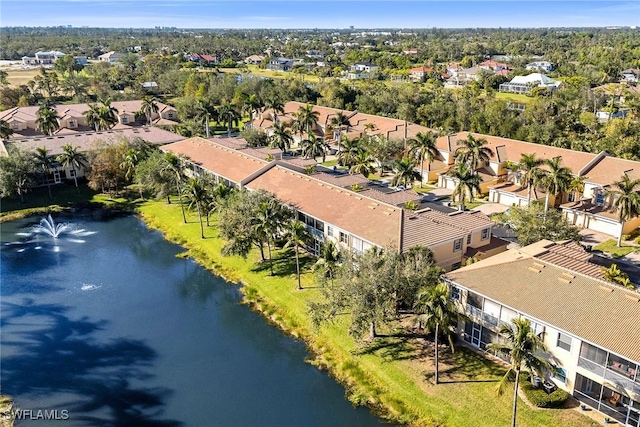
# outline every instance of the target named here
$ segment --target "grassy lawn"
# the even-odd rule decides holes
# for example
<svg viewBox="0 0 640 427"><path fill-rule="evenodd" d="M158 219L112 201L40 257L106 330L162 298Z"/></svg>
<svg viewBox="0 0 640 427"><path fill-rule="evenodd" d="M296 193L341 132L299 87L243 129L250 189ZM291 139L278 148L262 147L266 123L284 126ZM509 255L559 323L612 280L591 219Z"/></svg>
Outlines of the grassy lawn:
<svg viewBox="0 0 640 427"><path fill-rule="evenodd" d="M326 167L328 167L338 166L338 160L336 159L332 159L334 160L329 160L325 162L319 164Z"/></svg>
<svg viewBox="0 0 640 427"><path fill-rule="evenodd" d="M617 240L614 239L610 239L598 245L593 248L594 250L598 250L609 254L615 258L619 258L629 254L630 253L640 250L640 248L636 246L625 246L617 247Z"/></svg>
<svg viewBox="0 0 640 427"><path fill-rule="evenodd" d="M150 226L163 230L168 239L181 244L187 249L186 255L193 257L205 267L235 282L241 282L245 301L264 314L266 318L307 343L312 353L309 362L323 368L328 368L337 379L346 386L348 398L355 404L367 404L394 421L416 425L477 426L497 426L508 425L510 421L512 391L498 397L495 393L496 382L504 372L503 368L464 348L458 348L454 354L442 347L441 376L443 383L437 386L433 384L432 343L398 328L380 332L388 334L365 346L356 343L346 332L346 316L318 330L313 329L307 310L307 303L320 297L314 277L309 271L313 261L303 257L304 273L302 279L304 290L295 291L295 265L289 251L274 252L274 276L270 276L268 263L260 263L257 251L252 252L246 260L240 257L223 257L220 253L223 244L214 227L207 228L205 232L206 239L201 239L197 217L193 214L189 215L187 224L183 224L179 206L162 202L144 202L137 209ZM597 426L575 410L534 410L521 403L518 414L518 426Z"/></svg>
<svg viewBox="0 0 640 427"><path fill-rule="evenodd" d="M495 95L496 99L501 99L526 104L532 102L533 98L528 96L524 94L520 94L500 92L495 92Z"/></svg>
<svg viewBox="0 0 640 427"><path fill-rule="evenodd" d="M412 186L412 190L419 194L425 194L429 193L434 189L439 188L436 186L427 184L423 184L421 188L419 184Z"/></svg>
<svg viewBox="0 0 640 427"><path fill-rule="evenodd" d="M8 73L7 79L8 83L13 86L16 87L20 85L25 85L37 75L40 73L40 68L25 70L4 70Z"/></svg>
<svg viewBox="0 0 640 427"><path fill-rule="evenodd" d="M313 83L319 82L319 77L315 75L294 73L295 72L284 72L265 69L262 69L255 65L248 65L249 74L255 76L276 79L286 79L291 78ZM242 73L242 69L238 68L220 68L220 71L224 73L232 73L237 74Z"/></svg>

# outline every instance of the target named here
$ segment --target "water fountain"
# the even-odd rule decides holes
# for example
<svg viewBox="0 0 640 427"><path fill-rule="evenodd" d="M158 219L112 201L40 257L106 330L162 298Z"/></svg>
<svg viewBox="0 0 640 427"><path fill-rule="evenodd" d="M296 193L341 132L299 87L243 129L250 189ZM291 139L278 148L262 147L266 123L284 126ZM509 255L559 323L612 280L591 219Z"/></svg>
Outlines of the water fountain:
<svg viewBox="0 0 640 427"><path fill-rule="evenodd" d="M53 219L50 213L48 216L40 220L40 224L33 229L37 233L44 233L56 239L63 233L69 230L69 223L62 223L56 224Z"/></svg>
<svg viewBox="0 0 640 427"><path fill-rule="evenodd" d="M31 227L26 231L15 234L23 239L14 242L6 243L6 245L19 245L18 252L23 252L30 248L37 250L46 249L50 249L56 252L60 252L60 246L63 242L84 243L85 240L78 238L91 235L96 233L82 229L78 229L73 225L66 222L56 223L50 214L46 217L41 219L38 224Z"/></svg>

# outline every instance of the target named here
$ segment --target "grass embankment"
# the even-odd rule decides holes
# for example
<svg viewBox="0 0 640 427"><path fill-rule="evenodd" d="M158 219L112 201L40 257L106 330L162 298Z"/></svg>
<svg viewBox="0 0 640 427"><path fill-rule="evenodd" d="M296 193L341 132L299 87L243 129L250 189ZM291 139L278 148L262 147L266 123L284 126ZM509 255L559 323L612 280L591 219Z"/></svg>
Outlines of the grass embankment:
<svg viewBox="0 0 640 427"><path fill-rule="evenodd" d="M78 191L73 185L55 185L51 187L52 199L49 199L49 194L46 187L39 187L26 194L24 203L20 203L19 199L2 199L0 202L0 222L14 220L34 215L46 214L67 211L75 207L102 206L106 208L119 208L133 210L134 204L127 199L119 197L115 198L92 190L87 185L80 185Z"/></svg>
<svg viewBox="0 0 640 427"><path fill-rule="evenodd" d="M186 255L194 258L203 266L233 282L241 283L245 301L263 313L265 317L293 336L305 340L313 355L309 362L322 368L326 368L346 387L349 400L356 404L366 404L385 417L396 422L428 426L493 426L510 425L512 393L497 397L495 390L496 382L504 372L503 368L468 350L460 348L453 354L443 348L441 366L442 385L433 385L432 344L401 330L393 330L367 347L358 346L346 331L346 315L336 323L325 326L318 331L313 329L307 310L307 302L320 296L313 274L309 272L312 261L304 257L305 272L302 278L303 291L295 291L295 263L287 251L274 251L274 264L275 276L270 276L268 263L260 264L258 251L252 252L246 260L240 257L223 257L220 252L223 243L213 226L205 230L206 239L201 239L199 226L195 214L190 214L188 224L183 224L179 207L175 204L167 205L163 202L144 202L137 209L149 225L164 232L167 239L182 245L187 249ZM573 410L535 410L520 404L518 415L518 426L586 426L597 425Z"/></svg>
<svg viewBox="0 0 640 427"><path fill-rule="evenodd" d="M624 243L619 248L617 245L617 240L611 239L594 246L593 250L601 251L609 254L615 258L620 258L625 256L631 253L639 251L640 247L636 246L626 245Z"/></svg>

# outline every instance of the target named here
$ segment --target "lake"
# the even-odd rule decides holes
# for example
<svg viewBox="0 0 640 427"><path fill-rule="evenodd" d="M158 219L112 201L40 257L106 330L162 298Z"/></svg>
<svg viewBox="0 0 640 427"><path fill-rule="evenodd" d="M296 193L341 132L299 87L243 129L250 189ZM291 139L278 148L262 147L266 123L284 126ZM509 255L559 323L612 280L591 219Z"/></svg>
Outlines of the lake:
<svg viewBox="0 0 640 427"><path fill-rule="evenodd" d="M35 418L38 410L58 411L53 415L69 417L66 421L25 420L16 425L129 426L370 426L384 423L365 408L354 408L344 397L344 388L324 372L304 362L308 354L303 343L291 339L241 303L239 289L187 259L175 257L184 249L163 240L161 233L150 230L134 216L103 222L71 220L69 228L56 239L43 233L33 234L37 221L33 219L1 224L1 392L14 396L18 408L33 411L27 417Z"/></svg>

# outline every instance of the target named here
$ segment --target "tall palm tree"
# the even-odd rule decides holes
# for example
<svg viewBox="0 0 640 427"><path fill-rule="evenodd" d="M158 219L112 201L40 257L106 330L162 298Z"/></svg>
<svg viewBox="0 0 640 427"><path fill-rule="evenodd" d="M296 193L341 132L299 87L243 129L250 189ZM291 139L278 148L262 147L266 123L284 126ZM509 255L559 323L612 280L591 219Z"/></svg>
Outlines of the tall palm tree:
<svg viewBox="0 0 640 427"><path fill-rule="evenodd" d="M173 175L175 182L183 217L183 221L186 225L187 221L182 200L182 192L180 184L184 176L183 172L183 168L182 159L171 152L167 152L165 155L165 165L163 170Z"/></svg>
<svg viewBox="0 0 640 427"><path fill-rule="evenodd" d="M157 103L158 99L153 96L142 96L140 111L145 115L148 126L152 124L152 118L154 113L157 114L159 110L159 108Z"/></svg>
<svg viewBox="0 0 640 427"><path fill-rule="evenodd" d="M338 152L340 152L341 146L340 148L342 137L342 133L344 129L347 133L351 125L348 116L343 113L345 112L341 111L334 115L331 119L329 124L333 127L334 131L334 139L336 139L338 143Z"/></svg>
<svg viewBox="0 0 640 427"><path fill-rule="evenodd" d="M514 392L511 427L516 427L517 395L521 370L524 367L533 374L542 375L544 371L552 370L551 365L537 353L546 351L545 345L540 337L532 330L531 325L528 319L520 318L514 318L510 324L502 323L498 331L499 335L503 338L503 342L496 342L488 344L488 348L493 351L505 353L509 355L511 362L509 369L501 380L498 385L498 394L504 393L507 385L515 374L514 387Z"/></svg>
<svg viewBox="0 0 640 427"><path fill-rule="evenodd" d="M0 139L6 139L14 133L10 126L6 121L2 120L0 120Z"/></svg>
<svg viewBox="0 0 640 427"><path fill-rule="evenodd" d="M395 186L402 185L406 188L412 188L413 182L420 179L421 175L415 170L416 165L415 160L407 157L402 159L394 162L393 167L394 175L391 181L391 186Z"/></svg>
<svg viewBox="0 0 640 427"><path fill-rule="evenodd" d="M470 166L465 163L457 163L447 174L456 180L456 186L452 194L452 200L458 198L458 210L464 210L464 201L467 196L469 196L469 201L471 201L473 197L474 191L480 191L480 179L477 173L472 172Z"/></svg>
<svg viewBox="0 0 640 427"><path fill-rule="evenodd" d="M83 113L89 126L94 128L96 132L100 130L100 106L96 104L89 104L89 109Z"/></svg>
<svg viewBox="0 0 640 427"><path fill-rule="evenodd" d="M86 158L79 150L80 147L74 147L70 144L67 144L62 147L64 152L57 156L56 161L62 165L66 168L71 167L73 171L74 182L78 193L79 189L77 179L77 171L80 167L87 168L87 162Z"/></svg>
<svg viewBox="0 0 640 427"><path fill-rule="evenodd" d="M254 229L260 237L260 239L267 244L269 260L270 274L274 276L272 255L271 246L274 240L274 237L282 226L282 222L284 217L282 205L274 198L271 198L259 204L254 220Z"/></svg>
<svg viewBox="0 0 640 427"><path fill-rule="evenodd" d="M324 163L326 159L326 155L329 148L328 144L322 139L317 138L312 132L307 133L307 138L303 139L300 144L302 152L302 155L306 158L312 158L316 161L316 157L321 156Z"/></svg>
<svg viewBox="0 0 640 427"><path fill-rule="evenodd" d="M230 137L231 135L231 128L234 123L237 127L242 117L240 114L232 104L228 103L224 103L218 107L218 113L219 119L224 121L227 125L227 136Z"/></svg>
<svg viewBox="0 0 640 427"><path fill-rule="evenodd" d="M212 119L217 122L219 121L218 111L213 105L209 99L199 99L195 107L196 117L200 116L199 117L205 125L206 138L210 138L210 122Z"/></svg>
<svg viewBox="0 0 640 427"><path fill-rule="evenodd" d="M337 157L339 164L347 167L351 167L355 162L356 157L363 149L357 139L350 139L343 135L342 141L342 145L341 149L337 153Z"/></svg>
<svg viewBox="0 0 640 427"><path fill-rule="evenodd" d="M299 253L300 247L304 247L306 243L311 237L303 222L293 219L286 225L285 231L286 243L284 248L293 247L295 251L297 282L297 290L302 290L300 272Z"/></svg>
<svg viewBox="0 0 640 427"><path fill-rule="evenodd" d="M451 328L456 326L457 320L459 316L453 303L450 298L448 286L444 283L439 283L435 287L425 288L418 293L414 305L414 309L419 316L417 318L419 325L428 331L434 332L435 362L435 383L439 384L439 359L438 342L441 329L446 331L452 353L454 349L451 333Z"/></svg>
<svg viewBox="0 0 640 427"><path fill-rule="evenodd" d="M432 132L419 132L416 137L408 140L409 150L409 154L418 159L420 163L420 187L423 187L424 175L424 161L428 160L428 171L430 171L430 164L438 157L439 153L436 144L436 135Z"/></svg>
<svg viewBox="0 0 640 427"><path fill-rule="evenodd" d="M538 179L538 183L546 192L544 212L546 216L549 207L550 195L558 196L557 195L567 191L573 178L572 175L571 169L561 166L562 158L560 157L556 157L554 158L545 160L544 164L547 168L540 176Z"/></svg>
<svg viewBox="0 0 640 427"><path fill-rule="evenodd" d="M304 107L301 106L296 113L294 113L295 120L298 125L298 131L302 134L303 131L308 134L318 123L319 117L319 112L313 110L313 106L308 102Z"/></svg>
<svg viewBox="0 0 640 427"><path fill-rule="evenodd" d="M286 124L278 123L274 123L270 137L269 135L269 140L270 146L279 148L285 154L290 148L293 141L293 137Z"/></svg>
<svg viewBox="0 0 640 427"><path fill-rule="evenodd" d="M37 111L36 116L36 123L38 130L50 136L57 130L60 128L59 121L60 117L54 107L47 104L48 103L43 103Z"/></svg>
<svg viewBox="0 0 640 427"><path fill-rule="evenodd" d="M334 274L342 258L339 249L332 240L327 240L321 247L320 253L318 257L318 260L314 266L314 269L321 269L324 271L325 277L328 277L332 285Z"/></svg>
<svg viewBox="0 0 640 427"><path fill-rule="evenodd" d="M54 160L53 156L49 154L49 152L46 147L38 147L33 155L36 166L38 170L43 176L48 188L49 199L52 200L51 185L48 176L52 172L54 165Z"/></svg>
<svg viewBox="0 0 640 427"><path fill-rule="evenodd" d="M474 138L472 134L469 133L466 139L457 141L458 148L455 152L456 159L466 163L470 166L472 173L475 173L477 167L480 162L488 162L490 158L495 153L486 145L488 144L487 140L482 138L478 139Z"/></svg>
<svg viewBox="0 0 640 427"><path fill-rule="evenodd" d="M637 192L640 191L640 179L631 179L625 172L619 181L615 181L612 185L613 189L607 192L614 197L612 207L618 214L620 224L620 233L618 237L617 246L621 247L622 236L624 227L624 223L633 217L640 215L640 194Z"/></svg>
<svg viewBox="0 0 640 427"><path fill-rule="evenodd" d="M585 178L584 176L576 176L572 178L572 179L568 187L568 191L572 192L574 196L574 200L579 200L584 191L585 186L584 182Z"/></svg>
<svg viewBox="0 0 640 427"><path fill-rule="evenodd" d="M375 160L366 150L362 149L361 148L353 160L353 163L350 168L349 171L350 174L361 174L367 177L376 171L374 164Z"/></svg>
<svg viewBox="0 0 640 427"><path fill-rule="evenodd" d="M254 118L254 112L256 116L257 113L264 105L262 101L257 94L253 94L246 96L243 100L243 110L247 112L251 122Z"/></svg>
<svg viewBox="0 0 640 427"><path fill-rule="evenodd" d="M272 110L273 118L274 123L279 123L278 114L284 115L284 105L279 98L273 97L274 98L269 98L265 101L264 106L264 110L268 109Z"/></svg>
<svg viewBox="0 0 640 427"><path fill-rule="evenodd" d="M190 178L187 185L185 193L188 203L188 208L197 210L200 224L201 234L201 239L205 238L204 234L203 217L202 213L205 205L208 205L208 195L204 186L200 180L196 178Z"/></svg>
<svg viewBox="0 0 640 427"><path fill-rule="evenodd" d="M528 190L527 197L527 205L530 205L532 188L541 172L540 166L543 164L543 159L537 158L535 153L528 154L522 153L516 169L521 172L521 182L526 181Z"/></svg>

